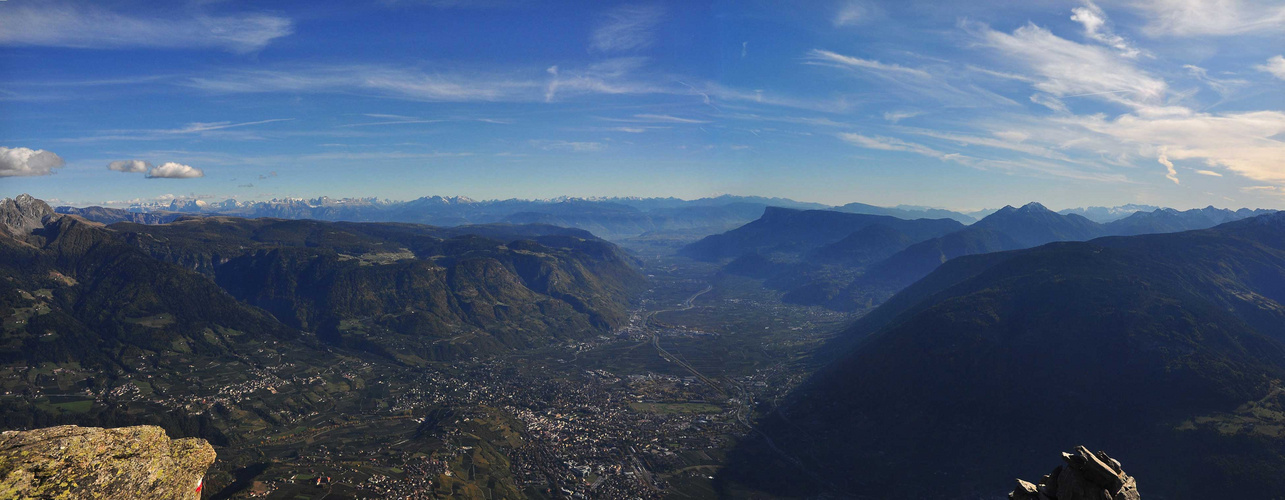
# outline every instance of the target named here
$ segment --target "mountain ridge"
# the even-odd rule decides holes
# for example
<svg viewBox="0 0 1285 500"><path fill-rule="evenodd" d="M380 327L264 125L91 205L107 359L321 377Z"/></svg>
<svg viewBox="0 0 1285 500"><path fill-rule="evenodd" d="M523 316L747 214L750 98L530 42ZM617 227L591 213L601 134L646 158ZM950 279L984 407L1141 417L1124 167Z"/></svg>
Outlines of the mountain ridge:
<svg viewBox="0 0 1285 500"><path fill-rule="evenodd" d="M930 494L920 479L929 471L940 471L949 481L933 485L931 496L947 497L983 494L1007 476L996 471L1026 470L1011 450L1072 446L1068 442L1112 443L1121 459L1135 465L1139 476L1149 478L1146 489L1172 498L1201 498L1233 491L1253 497L1281 491L1285 481L1266 472L1284 464L1272 430L1285 366L1285 214L1274 213L1189 232L1099 238L1085 242L1058 242L1034 248L954 259L853 325L833 349L842 351L763 423L764 429L793 456L836 477L863 477L837 485L856 496L881 491ZM754 482L753 462L731 467L728 478ZM775 455L759 446L746 454Z"/></svg>
<svg viewBox="0 0 1285 500"><path fill-rule="evenodd" d="M809 305L819 305L838 310L855 310L883 302L900 290L926 276L945 262L961 256L1029 248L1057 241L1082 241L1109 235L1128 235L1203 229L1220 223L1272 212L1264 210L1231 210L1209 208L1184 211L1161 209L1149 213L1141 212L1107 224L1099 224L1077 214L1058 214L1035 201L1019 207L1007 206L995 211L981 220L952 232L927 239L912 239L906 244L888 244L884 250L872 251L853 239L815 255L804 265L789 265L781 259L757 259L757 270L746 260L728 269L738 274L765 279L768 286L782 290L786 301ZM754 226L766 226L764 222L757 221L743 227L687 246L680 254L705 259L734 257L764 250L752 245L737 245L730 236ZM784 241L799 241L797 235L809 233L808 221L800 221L774 237ZM699 245L721 240L728 246L716 253L702 252ZM836 245L838 239L862 237L852 234L838 238L833 234L818 234L810 237L835 240L827 245ZM764 213L767 222L782 212ZM756 236L760 239L771 239L773 234ZM850 254L845 257L841 248L847 247Z"/></svg>

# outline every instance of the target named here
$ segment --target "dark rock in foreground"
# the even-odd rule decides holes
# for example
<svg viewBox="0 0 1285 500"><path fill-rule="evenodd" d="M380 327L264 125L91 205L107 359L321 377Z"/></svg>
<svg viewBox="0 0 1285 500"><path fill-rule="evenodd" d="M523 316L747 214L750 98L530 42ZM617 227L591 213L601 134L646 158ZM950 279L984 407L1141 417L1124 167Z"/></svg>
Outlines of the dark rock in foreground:
<svg viewBox="0 0 1285 500"><path fill-rule="evenodd" d="M210 444L202 439L190 438L171 440L159 426L141 426L111 429L71 426L59 426L28 431L7 431L0 435L0 498L65 498L185 500L199 499L201 482L216 455Z"/></svg>
<svg viewBox="0 0 1285 500"><path fill-rule="evenodd" d="M1086 447L1078 446L1077 454L1063 453L1062 457L1066 464L1057 466L1050 474L1046 475L1036 485L1018 478L1016 488L1007 497L1012 500L1140 500L1135 479L1122 471L1120 463L1103 452L1091 453Z"/></svg>

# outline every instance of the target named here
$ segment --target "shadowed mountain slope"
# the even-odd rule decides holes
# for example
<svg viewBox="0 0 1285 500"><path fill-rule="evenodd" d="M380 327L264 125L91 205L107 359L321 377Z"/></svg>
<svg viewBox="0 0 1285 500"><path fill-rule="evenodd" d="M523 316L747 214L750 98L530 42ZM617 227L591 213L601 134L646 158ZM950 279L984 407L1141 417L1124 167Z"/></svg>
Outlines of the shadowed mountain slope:
<svg viewBox="0 0 1285 500"><path fill-rule="evenodd" d="M1273 214L1185 233L1105 238L952 260L854 325L842 353L793 394L762 426L782 451L832 483L815 482L811 491L771 480L766 468L792 466L764 442L746 445L745 460L733 465L725 476L783 494L830 489L873 498L892 490L900 497L968 498L996 494L1015 472L1027 477L1045 473L1022 460L1027 451L1068 448L1079 442L1108 445L1147 482L1143 492L1170 498L1205 498L1227 495L1267 498L1285 489L1282 477L1285 391L1285 215Z"/></svg>

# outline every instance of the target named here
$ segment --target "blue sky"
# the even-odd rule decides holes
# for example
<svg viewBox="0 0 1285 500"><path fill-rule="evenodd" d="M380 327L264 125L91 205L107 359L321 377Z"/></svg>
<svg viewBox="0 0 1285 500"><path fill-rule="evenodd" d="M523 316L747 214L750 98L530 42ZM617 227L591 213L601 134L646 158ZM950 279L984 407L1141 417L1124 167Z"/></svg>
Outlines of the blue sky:
<svg viewBox="0 0 1285 500"><path fill-rule="evenodd" d="M1275 1L1222 0L1026 1L593 2L498 0L390 0L382 2L171 2L7 0L0 10L0 197L23 193L78 204L162 200L177 197L263 199L276 197L353 196L406 199L435 194L489 198L576 196L707 196L727 193L778 196L827 203L915 204L962 209L1040 201L1053 208L1140 203L1174 206L1285 207L1285 5Z"/></svg>

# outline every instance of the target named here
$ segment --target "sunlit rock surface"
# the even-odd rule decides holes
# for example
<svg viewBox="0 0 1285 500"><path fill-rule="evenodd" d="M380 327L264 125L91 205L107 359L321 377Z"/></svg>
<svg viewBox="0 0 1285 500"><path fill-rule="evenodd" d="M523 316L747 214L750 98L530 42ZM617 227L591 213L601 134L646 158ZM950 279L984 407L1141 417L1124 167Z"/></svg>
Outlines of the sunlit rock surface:
<svg viewBox="0 0 1285 500"><path fill-rule="evenodd" d="M1101 452L1093 453L1081 445L1074 454L1063 452L1062 457L1065 464L1057 467L1049 474L1044 476L1037 485L1018 478L1016 488L1007 496L1012 500L1140 500L1135 479L1123 472L1120 462Z"/></svg>
<svg viewBox="0 0 1285 500"><path fill-rule="evenodd" d="M7 431L0 435L0 499L102 499L195 500L200 498L201 480L217 455L210 444L203 439L189 438L171 440L161 427L141 426L110 429L72 426L59 426L27 431Z"/></svg>

